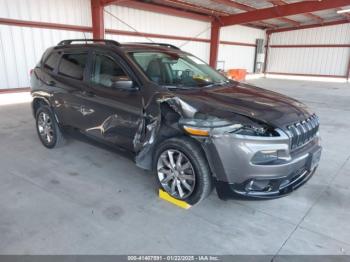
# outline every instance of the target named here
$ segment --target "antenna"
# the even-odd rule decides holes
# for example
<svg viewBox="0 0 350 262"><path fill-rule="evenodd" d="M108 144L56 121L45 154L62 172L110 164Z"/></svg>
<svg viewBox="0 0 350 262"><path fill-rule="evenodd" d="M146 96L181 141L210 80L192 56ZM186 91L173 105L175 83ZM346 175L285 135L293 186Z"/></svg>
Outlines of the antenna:
<svg viewBox="0 0 350 262"><path fill-rule="evenodd" d="M83 33L83 34L85 41L86 45L87 43L87 39L84 31Z"/></svg>

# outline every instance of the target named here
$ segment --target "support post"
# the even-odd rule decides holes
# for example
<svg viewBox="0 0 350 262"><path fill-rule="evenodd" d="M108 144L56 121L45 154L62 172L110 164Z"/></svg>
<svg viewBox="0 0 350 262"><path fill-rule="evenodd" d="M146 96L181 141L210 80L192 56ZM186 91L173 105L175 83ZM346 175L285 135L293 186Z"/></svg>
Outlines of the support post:
<svg viewBox="0 0 350 262"><path fill-rule="evenodd" d="M212 21L211 31L210 48L210 58L209 62L210 66L216 69L218 57L218 52L220 40L220 27L221 27L218 21L214 20L215 21Z"/></svg>
<svg viewBox="0 0 350 262"><path fill-rule="evenodd" d="M92 20L92 24L93 38L96 39L104 39L105 30L104 27L104 12L103 14L104 7L100 0L91 0L91 6Z"/></svg>
<svg viewBox="0 0 350 262"><path fill-rule="evenodd" d="M266 44L265 57L264 66L263 73L266 74L268 63L269 48L270 42L270 37L271 33L268 32L267 35L267 40Z"/></svg>
<svg viewBox="0 0 350 262"><path fill-rule="evenodd" d="M348 67L347 76L347 80L350 81L350 54L349 56L349 60Z"/></svg>

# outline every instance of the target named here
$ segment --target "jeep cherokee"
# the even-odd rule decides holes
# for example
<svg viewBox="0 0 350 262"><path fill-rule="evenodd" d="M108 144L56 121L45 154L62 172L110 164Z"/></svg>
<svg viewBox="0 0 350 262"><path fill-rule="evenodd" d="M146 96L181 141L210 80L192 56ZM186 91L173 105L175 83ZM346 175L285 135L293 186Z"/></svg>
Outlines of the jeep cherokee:
<svg viewBox="0 0 350 262"><path fill-rule="evenodd" d="M235 197L259 199L280 197L303 185L314 173L319 162L321 151L319 135L319 119L300 102L280 94L246 84L230 80L213 69L200 59L171 45L158 43L120 43L110 40L77 39L61 41L57 46L49 48L31 74L32 106L39 138L45 147L52 148L61 144L63 140L62 131L69 127L108 145L126 150L133 154L136 164L144 169L153 170L159 181L160 187L175 198L194 204L205 198L215 186L220 199Z"/></svg>

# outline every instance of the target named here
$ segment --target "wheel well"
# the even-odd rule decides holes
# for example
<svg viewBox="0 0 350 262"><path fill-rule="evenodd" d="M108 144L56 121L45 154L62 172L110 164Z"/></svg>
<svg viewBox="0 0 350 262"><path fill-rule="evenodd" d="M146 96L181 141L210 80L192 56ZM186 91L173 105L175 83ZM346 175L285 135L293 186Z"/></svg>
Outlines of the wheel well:
<svg viewBox="0 0 350 262"><path fill-rule="evenodd" d="M153 144L148 147L141 150L137 155L135 159L137 165L142 168L149 170L153 170L153 160L156 149L162 142L168 139L178 137L185 137L191 139L194 143L198 145L206 159L207 157L200 142L196 139L188 135L182 130L178 127L178 123L181 116L172 108L166 103L162 103L160 106L161 112L161 121L159 129L157 134L156 139Z"/></svg>
<svg viewBox="0 0 350 262"><path fill-rule="evenodd" d="M49 106L49 105L44 99L40 98L34 98L33 103L32 102L34 117L36 113L36 112L40 106L44 105Z"/></svg>

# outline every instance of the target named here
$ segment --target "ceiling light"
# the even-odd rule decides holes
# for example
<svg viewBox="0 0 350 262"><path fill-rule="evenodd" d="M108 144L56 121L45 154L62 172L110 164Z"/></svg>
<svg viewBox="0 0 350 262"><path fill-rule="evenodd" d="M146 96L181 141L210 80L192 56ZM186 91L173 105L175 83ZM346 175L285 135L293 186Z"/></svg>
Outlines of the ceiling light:
<svg viewBox="0 0 350 262"><path fill-rule="evenodd" d="M343 10L338 10L337 12L338 14L350 12L350 9L341 9Z"/></svg>

